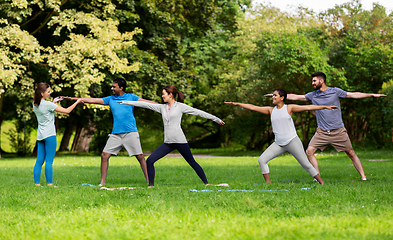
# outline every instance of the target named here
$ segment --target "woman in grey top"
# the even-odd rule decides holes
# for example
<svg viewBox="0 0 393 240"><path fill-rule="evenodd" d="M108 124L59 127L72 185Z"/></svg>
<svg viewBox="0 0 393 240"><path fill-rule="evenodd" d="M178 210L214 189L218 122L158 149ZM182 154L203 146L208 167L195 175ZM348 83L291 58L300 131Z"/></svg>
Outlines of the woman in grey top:
<svg viewBox="0 0 393 240"><path fill-rule="evenodd" d="M221 125L225 124L222 120L211 114L189 106L184 103L184 95L173 86L168 86L163 89L162 94L163 101L167 104L155 104L139 101L119 101L119 103L131 105L133 106L146 108L161 113L164 125L164 142L151 154L147 160L147 166L149 181L149 187L154 186L155 170L154 163L169 153L176 149L185 159L188 163L195 171L202 181L207 185L208 181L202 168L195 160L190 150L188 143L181 127L181 121L183 113L191 114L209 119Z"/></svg>

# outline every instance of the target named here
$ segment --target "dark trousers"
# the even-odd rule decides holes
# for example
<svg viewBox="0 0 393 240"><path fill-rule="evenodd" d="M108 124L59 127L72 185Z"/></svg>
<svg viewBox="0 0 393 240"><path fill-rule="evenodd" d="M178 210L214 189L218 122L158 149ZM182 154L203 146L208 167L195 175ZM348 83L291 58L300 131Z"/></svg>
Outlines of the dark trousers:
<svg viewBox="0 0 393 240"><path fill-rule="evenodd" d="M149 180L149 186L154 186L155 171L154 164L154 163L174 150L178 150L179 152L187 162L194 170L202 181L206 184L208 184L208 182L204 172L202 168L195 160L190 150L188 143L183 143L179 144L175 143L171 144L163 143L156 149L155 149L153 153L148 157L147 162L147 168Z"/></svg>

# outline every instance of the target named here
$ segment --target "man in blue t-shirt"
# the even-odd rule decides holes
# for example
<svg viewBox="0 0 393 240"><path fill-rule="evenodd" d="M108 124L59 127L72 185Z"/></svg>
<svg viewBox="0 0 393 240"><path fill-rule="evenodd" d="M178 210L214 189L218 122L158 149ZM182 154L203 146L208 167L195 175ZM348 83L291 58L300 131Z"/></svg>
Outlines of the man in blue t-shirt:
<svg viewBox="0 0 393 240"><path fill-rule="evenodd" d="M111 155L117 155L124 146L130 156L135 156L139 162L147 182L148 182L147 166L141 147L139 136L133 111L134 107L130 105L119 104L117 101L144 101L154 103L156 103L151 101L143 99L131 93L125 93L126 87L126 82L123 78L118 78L113 81L111 88L113 95L102 98L82 98L83 102L93 104L109 105L113 116L113 128L105 147L101 155L101 180L99 186L106 184L107 173L109 165L109 159ZM79 98L73 98L65 97L72 100L76 100Z"/></svg>
<svg viewBox="0 0 393 240"><path fill-rule="evenodd" d="M306 152L308 158L312 165L319 171L318 164L315 153L318 148L322 151L330 144L339 152L344 150L348 156L349 156L360 175L362 180L367 180L360 160L353 149L342 119L340 103L340 98L349 98L358 99L372 97L376 97L387 96L382 94L354 92L347 92L339 88L331 87L326 87L326 75L322 72L317 72L312 75L312 84L315 90L304 95L288 94L287 96L287 100L310 101L315 105L337 106L340 109L332 110L316 110L315 112L317 120L317 130L310 142Z"/></svg>

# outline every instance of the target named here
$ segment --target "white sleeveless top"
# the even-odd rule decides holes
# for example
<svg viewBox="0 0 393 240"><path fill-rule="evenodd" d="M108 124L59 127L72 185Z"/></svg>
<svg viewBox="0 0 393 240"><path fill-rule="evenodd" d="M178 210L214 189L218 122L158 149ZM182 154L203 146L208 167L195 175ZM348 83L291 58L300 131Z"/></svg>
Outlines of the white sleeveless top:
<svg viewBox="0 0 393 240"><path fill-rule="evenodd" d="M296 130L293 121L292 117L288 114L287 105L283 104L285 105L280 109L277 109L277 106L275 106L272 112L271 117L271 121L273 130L275 137L275 141L278 145L283 146L288 144L291 140L297 136Z"/></svg>

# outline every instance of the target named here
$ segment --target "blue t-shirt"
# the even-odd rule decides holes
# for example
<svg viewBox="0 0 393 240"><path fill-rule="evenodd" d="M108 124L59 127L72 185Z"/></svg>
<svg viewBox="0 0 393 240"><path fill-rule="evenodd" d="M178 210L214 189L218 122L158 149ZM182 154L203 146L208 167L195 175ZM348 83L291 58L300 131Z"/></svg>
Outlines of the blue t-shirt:
<svg viewBox="0 0 393 240"><path fill-rule="evenodd" d="M138 132L134 115L133 111L134 107L130 105L120 104L116 101L138 101L139 97L137 95L130 93L125 93L121 96L113 95L109 96L101 99L103 99L105 105L109 105L111 109L114 121L113 124L112 134L124 133L133 132Z"/></svg>
<svg viewBox="0 0 393 240"><path fill-rule="evenodd" d="M334 88L329 87L324 91L322 92L318 90L313 92L307 93L305 96L307 100L312 102L313 105L336 106L339 108L332 110L327 109L317 110L315 111L317 122L318 127L328 131L344 127L344 122L343 124L340 103L340 98L346 98L347 92L339 88Z"/></svg>

